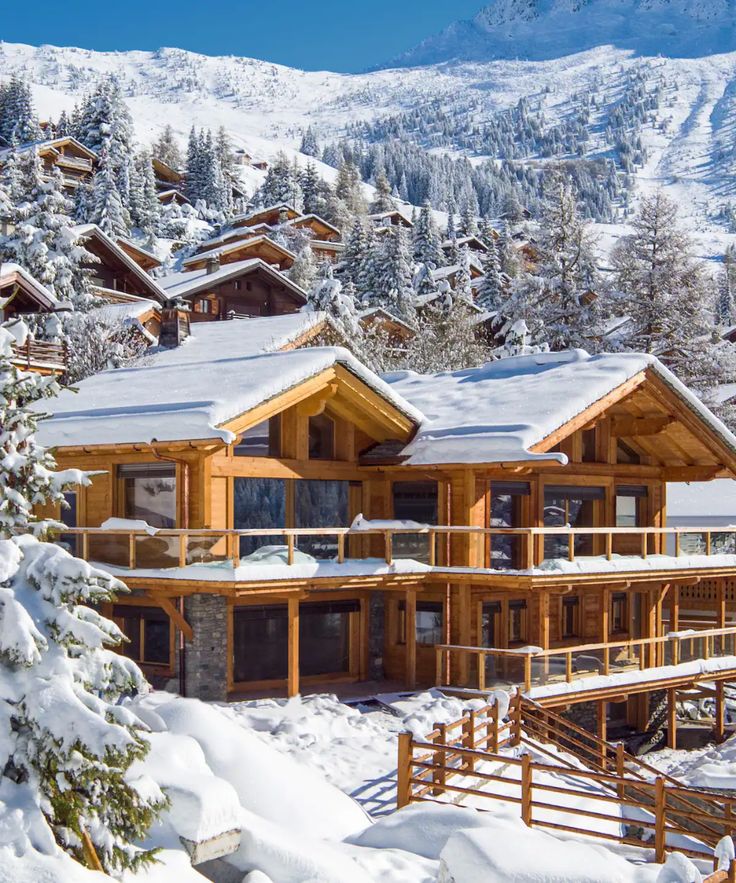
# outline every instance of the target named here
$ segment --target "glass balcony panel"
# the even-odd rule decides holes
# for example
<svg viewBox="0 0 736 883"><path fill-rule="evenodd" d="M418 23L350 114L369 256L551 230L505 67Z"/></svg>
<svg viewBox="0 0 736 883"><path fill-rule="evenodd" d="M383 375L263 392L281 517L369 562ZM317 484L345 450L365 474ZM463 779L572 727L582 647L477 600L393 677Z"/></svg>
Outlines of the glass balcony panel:
<svg viewBox="0 0 736 883"><path fill-rule="evenodd" d="M486 682L486 688L503 688L524 684L524 656L512 654L507 656L495 655L488 654L485 662Z"/></svg>
<svg viewBox="0 0 736 883"><path fill-rule="evenodd" d="M187 564L202 563L216 563L228 560L227 547L227 542L225 537L212 536L190 536L188 541L187 550Z"/></svg>
<svg viewBox="0 0 736 883"><path fill-rule="evenodd" d="M177 567L179 563L179 541L177 536L142 536L135 539L136 558L136 569L156 569Z"/></svg>

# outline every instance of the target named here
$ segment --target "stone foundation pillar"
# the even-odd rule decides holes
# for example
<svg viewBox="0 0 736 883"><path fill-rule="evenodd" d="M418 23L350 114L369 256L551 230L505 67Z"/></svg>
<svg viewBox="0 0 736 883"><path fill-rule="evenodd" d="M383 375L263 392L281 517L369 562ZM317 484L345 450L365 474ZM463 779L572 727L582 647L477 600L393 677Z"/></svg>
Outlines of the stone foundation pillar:
<svg viewBox="0 0 736 883"><path fill-rule="evenodd" d="M208 701L227 701L227 626L228 608L226 599L220 595L208 594L197 594L185 598L185 615L194 632L193 640L185 644L185 679L187 696Z"/></svg>

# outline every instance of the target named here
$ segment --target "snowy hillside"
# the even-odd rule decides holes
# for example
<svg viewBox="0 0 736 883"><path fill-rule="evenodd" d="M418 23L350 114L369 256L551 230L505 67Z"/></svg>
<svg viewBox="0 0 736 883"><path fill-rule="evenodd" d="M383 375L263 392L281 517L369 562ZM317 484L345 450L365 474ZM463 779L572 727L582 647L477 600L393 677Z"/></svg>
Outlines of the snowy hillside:
<svg viewBox="0 0 736 883"><path fill-rule="evenodd" d="M238 146L267 159L283 148L295 156L303 131L312 124L322 145L341 138L349 125L373 123L365 138L374 141L399 136L436 152L470 156L474 161L498 154L498 132L509 142L513 161L532 166L556 159L615 159L620 168L628 167L635 193L663 185L690 219L690 230L701 235L703 255L719 256L735 228L727 209L736 193L732 131L736 125L736 52L702 57L642 57L627 49L601 46L561 58L534 61L506 60L441 63L423 68L401 68L354 75L302 71L257 60L233 57L208 57L176 49L106 53L70 48L38 47L0 43L0 80L21 72L32 84L41 117L56 117L62 109L70 110L101 76L112 71L120 78L142 142L151 141L168 122L184 140L192 124L214 128L224 124ZM550 35L549 24L538 20L540 3L500 0L475 20L499 23L501 11L528 7L527 20L514 18L513 27L534 26L536 35ZM557 22L566 8L570 21L585 20L602 9L604 0L555 0L548 22ZM535 139L527 139L526 129L510 117L522 98L533 117ZM696 33L714 4L669 4L668 8L691 9ZM263 174L247 167L242 174L254 190ZM664 15L663 4L649 1L641 14ZM600 228L605 242L618 233L617 226ZM732 1L718 0L723 22ZM404 118L413 114L431 125L413 125ZM330 179L335 171L322 165L321 174ZM641 146L624 157L630 142ZM725 31L720 47L730 39Z"/></svg>

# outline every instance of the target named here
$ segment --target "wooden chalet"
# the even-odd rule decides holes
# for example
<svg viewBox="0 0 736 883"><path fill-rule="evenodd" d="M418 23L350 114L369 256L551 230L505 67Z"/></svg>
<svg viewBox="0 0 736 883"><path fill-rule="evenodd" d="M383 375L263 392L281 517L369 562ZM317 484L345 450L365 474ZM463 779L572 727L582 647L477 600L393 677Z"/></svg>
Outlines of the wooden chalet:
<svg viewBox="0 0 736 883"><path fill-rule="evenodd" d="M116 241L117 245L143 270L148 273L161 266L162 262L151 252L131 240L124 237L119 237Z"/></svg>
<svg viewBox="0 0 736 883"><path fill-rule="evenodd" d="M96 168L98 158L96 154L71 136L66 136L20 146L14 149L19 152L36 150L42 162L45 171L48 175L54 170L58 170L62 177L63 186L65 190L72 192L82 183L90 180ZM0 166L11 149L0 151Z"/></svg>
<svg viewBox="0 0 736 883"><path fill-rule="evenodd" d="M180 191L183 189L185 180L183 173L164 162L159 158L152 156L152 163L156 185L159 194L171 191Z"/></svg>
<svg viewBox="0 0 736 883"><path fill-rule="evenodd" d="M207 262L204 267L167 275L161 282L169 299L191 305L193 321L210 321L242 316L271 316L298 311L307 301L306 293L286 276L260 258L251 258L220 266L217 261Z"/></svg>
<svg viewBox="0 0 736 883"><path fill-rule="evenodd" d="M359 316L360 325L367 329L379 328L386 334L391 342L398 346L405 344L416 336L416 330L406 323L381 307L374 307L362 311Z"/></svg>
<svg viewBox="0 0 736 883"><path fill-rule="evenodd" d="M284 226L291 227L308 231L314 239L323 242L339 242L341 238L340 230L327 221L315 214L306 214L285 222Z"/></svg>
<svg viewBox="0 0 736 883"><path fill-rule="evenodd" d="M159 283L146 272L141 265L140 250L130 242L126 249L113 240L94 224L84 224L73 228L78 235L84 246L96 259L90 266L91 276L96 293L105 300L113 303L143 298L162 304L166 301L166 295ZM138 249L139 255L136 259L129 253L134 249Z"/></svg>
<svg viewBox="0 0 736 883"><path fill-rule="evenodd" d="M184 260L182 266L187 270L195 270L214 266L217 270L220 266L252 259L259 259L280 270L288 270L294 263L296 256L288 249L266 236L255 236L225 243L194 255Z"/></svg>
<svg viewBox="0 0 736 883"><path fill-rule="evenodd" d="M442 248L445 253L449 253L454 248L468 248L469 251L480 255L487 253L488 249L486 245L481 239L474 235L460 236L453 240L445 240L442 244Z"/></svg>
<svg viewBox="0 0 736 883"><path fill-rule="evenodd" d="M398 210L389 211L371 214L368 217L375 227L377 232L399 226L409 229L413 229L413 224L411 220L407 218Z"/></svg>
<svg viewBox="0 0 736 883"><path fill-rule="evenodd" d="M435 377L401 373L383 382L342 349L318 346L317 313L205 325L185 346L157 354L144 368L107 372L81 382L77 396L63 393L41 430L41 442L55 447L59 464L100 472L71 500L66 540L87 558L110 565L133 591L110 610L132 640L126 651L162 680L179 677L182 690L219 700L260 690L289 692L373 678L408 688L435 684L464 692L518 686L548 708L596 708L599 734L615 719L646 730L655 699L666 688L672 707L680 691L714 689L723 716L723 683L736 678L736 531L725 528L666 528L666 483L736 476L736 438L654 358L630 354L594 356L576 352L520 357ZM696 619L703 636L682 633Z"/></svg>
<svg viewBox="0 0 736 883"><path fill-rule="evenodd" d="M160 203L165 206L170 205L176 205L180 206L185 204L189 205L190 201L184 193L176 189L159 190L157 197Z"/></svg>
<svg viewBox="0 0 736 883"><path fill-rule="evenodd" d="M300 217L300 213L290 205L286 204L280 204L251 211L234 217L231 222L232 227L251 227L261 224L266 224L271 227L279 225L288 221L292 221Z"/></svg>
<svg viewBox="0 0 736 883"><path fill-rule="evenodd" d="M58 301L55 295L18 264L12 263L0 263L0 323L25 316L30 318L46 313L56 312L65 306ZM64 345L36 340L30 334L24 344L16 346L14 363L20 368L38 373L60 375L66 370L67 354Z"/></svg>

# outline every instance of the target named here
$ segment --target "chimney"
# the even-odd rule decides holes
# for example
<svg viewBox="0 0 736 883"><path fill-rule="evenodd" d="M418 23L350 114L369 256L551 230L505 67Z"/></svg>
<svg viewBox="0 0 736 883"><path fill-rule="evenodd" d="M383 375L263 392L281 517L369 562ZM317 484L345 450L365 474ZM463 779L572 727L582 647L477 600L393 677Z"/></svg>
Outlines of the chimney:
<svg viewBox="0 0 736 883"><path fill-rule="evenodd" d="M189 310L180 306L170 306L162 309L161 314L161 325L159 341L161 346L171 348L179 346L182 341L189 336L190 330L190 315Z"/></svg>
<svg viewBox="0 0 736 883"><path fill-rule="evenodd" d="M219 256L214 256L207 259L206 264L206 274L208 275L212 274L216 272L220 269L220 261Z"/></svg>

